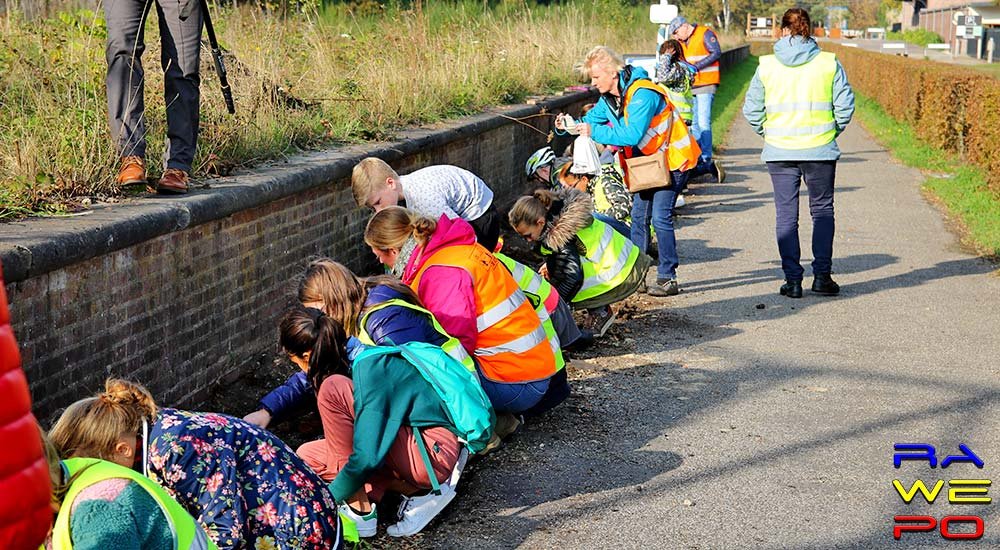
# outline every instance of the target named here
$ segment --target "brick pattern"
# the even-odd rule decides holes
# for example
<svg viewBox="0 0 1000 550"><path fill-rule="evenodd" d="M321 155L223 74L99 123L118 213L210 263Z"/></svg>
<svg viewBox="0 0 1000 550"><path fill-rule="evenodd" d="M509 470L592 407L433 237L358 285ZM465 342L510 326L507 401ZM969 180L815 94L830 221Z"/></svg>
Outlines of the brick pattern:
<svg viewBox="0 0 1000 550"><path fill-rule="evenodd" d="M378 265L361 238L368 213L354 207L347 178L214 221L163 236L7 286L12 316L33 396L36 414L46 426L65 405L99 390L106 376L125 376L146 384L160 404L198 409L216 384L231 383L258 363L259 356L276 351L276 321L293 296L295 281L309 256L328 255L359 273L373 273ZM466 135L442 147L424 150L395 163L400 174L431 164L455 164L477 173L494 189L498 206L510 203L522 190L524 160L545 142L545 136L513 122L478 135ZM541 117L530 120L547 132L550 119ZM579 104L568 110L578 113Z"/></svg>

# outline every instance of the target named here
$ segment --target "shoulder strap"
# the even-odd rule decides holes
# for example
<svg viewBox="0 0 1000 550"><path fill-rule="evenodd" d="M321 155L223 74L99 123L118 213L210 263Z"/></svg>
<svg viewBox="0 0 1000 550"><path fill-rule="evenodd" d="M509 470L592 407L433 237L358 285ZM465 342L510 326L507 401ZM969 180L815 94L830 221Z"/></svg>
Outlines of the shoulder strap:
<svg viewBox="0 0 1000 550"><path fill-rule="evenodd" d="M423 440L421 431L418 427L414 426L412 428L414 436L430 482L432 487L432 492L436 495L441 495L440 485L436 478L436 475L428 454L425 443Z"/></svg>

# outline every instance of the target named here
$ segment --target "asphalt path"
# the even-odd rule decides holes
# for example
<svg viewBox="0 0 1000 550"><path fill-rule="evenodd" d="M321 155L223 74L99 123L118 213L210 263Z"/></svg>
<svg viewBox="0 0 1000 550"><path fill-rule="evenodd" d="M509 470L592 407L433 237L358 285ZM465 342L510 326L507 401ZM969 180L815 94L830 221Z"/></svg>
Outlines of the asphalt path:
<svg viewBox="0 0 1000 550"><path fill-rule="evenodd" d="M681 214L679 234L681 296L670 298L631 297L622 307L620 319L596 350L573 358L570 368L575 394L556 410L526 425L500 452L470 465L449 510L411 545L456 548L853 548L996 547L1000 541L1000 517L994 505L949 504L949 479L1000 480L1000 281L996 266L961 250L943 215L920 194L921 173L900 165L855 122L838 140L845 154L838 165L834 277L844 288L840 297L821 297L808 292L811 230L805 196L802 202L801 240L806 271L806 295L797 301L777 295L782 278L774 237L774 215L769 177L759 158L761 141L740 118L730 133L724 157L730 173L726 183L695 185ZM983 518L984 536L976 541L948 541L939 532L903 534L899 542L892 538L896 515L975 516ZM910 460L893 468L895 443L925 443L935 446L940 459L966 446L985 463L983 468L957 461L945 469ZM904 504L891 481L946 481L934 504ZM968 533L973 524L950 523L948 533Z"/></svg>

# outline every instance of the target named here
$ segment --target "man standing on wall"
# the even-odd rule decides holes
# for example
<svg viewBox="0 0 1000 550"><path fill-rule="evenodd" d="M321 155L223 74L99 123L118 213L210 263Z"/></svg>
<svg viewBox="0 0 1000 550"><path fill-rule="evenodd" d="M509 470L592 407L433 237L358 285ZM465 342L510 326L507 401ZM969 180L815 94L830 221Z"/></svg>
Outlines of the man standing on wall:
<svg viewBox="0 0 1000 550"><path fill-rule="evenodd" d="M148 11L156 7L162 46L161 62L164 73L164 94L166 106L167 138L164 171L157 185L157 192L170 194L187 193L194 158L199 124L200 82L199 69L200 39L203 19L198 4L186 5L200 0L105 0L104 5L107 28L106 56L108 67L106 79L109 123L113 139L121 160L117 181L119 185L145 184L147 178L145 161L146 145L146 129L144 121L144 74L141 58L144 48L144 24ZM191 12L187 18L181 12Z"/></svg>
<svg viewBox="0 0 1000 550"><path fill-rule="evenodd" d="M694 99L694 112L692 132L702 151L699 163L691 175L692 178L704 174L712 174L718 183L725 179L724 169L712 159L712 143L711 114L713 99L720 81L720 60L722 52L717 36L712 30L703 25L690 24L684 17L678 16L668 26L668 36L680 41L686 61L694 66L698 71L691 89Z"/></svg>

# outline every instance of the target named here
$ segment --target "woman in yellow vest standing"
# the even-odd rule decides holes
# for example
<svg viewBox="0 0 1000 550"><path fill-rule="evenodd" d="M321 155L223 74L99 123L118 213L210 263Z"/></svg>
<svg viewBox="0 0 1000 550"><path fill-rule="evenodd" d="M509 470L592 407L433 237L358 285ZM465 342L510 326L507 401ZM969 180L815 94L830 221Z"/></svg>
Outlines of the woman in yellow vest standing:
<svg viewBox="0 0 1000 550"><path fill-rule="evenodd" d="M650 241L650 222L656 233L659 253L656 284L647 286L647 293L652 296L671 296L680 293L675 273L679 262L674 234L673 211L679 194L686 185L689 171L697 165L700 150L680 116L667 99L665 89L653 83L643 68L626 65L619 55L606 46L597 46L588 52L582 68L601 95L595 107L588 112L577 126L580 135L591 136L596 143L623 147L619 153L622 159L644 156L663 155L669 176L662 187L647 189L633 193L631 240L642 252L646 252ZM631 189L627 166L624 159L622 164L626 184ZM561 130L562 122L558 118L556 124Z"/></svg>
<svg viewBox="0 0 1000 550"><path fill-rule="evenodd" d="M707 27L690 23L683 17L676 17L668 27L668 36L679 41L682 47L685 59L694 66L697 71L691 90L694 101L692 132L701 150L699 165L689 177L693 178L705 174L711 174L720 184L726 177L721 165L712 159L712 142L711 115L714 96L721 81L720 70L721 46L715 33Z"/></svg>
<svg viewBox="0 0 1000 550"><path fill-rule="evenodd" d="M761 157L766 163L772 180L776 213L776 234L785 282L780 289L780 294L792 298L801 298L804 271L801 265L798 229L799 188L803 179L808 189L810 209L813 222L812 250L814 258L812 291L821 295L837 295L840 287L831 279L834 230L834 185L836 166L840 151L835 140L851 120L854 110L854 95L843 69L833 53L822 52L811 36L811 24L808 13L799 7L785 11L781 24L783 36L774 46L775 55L763 56L746 95L743 112L749 123L766 140Z"/></svg>

